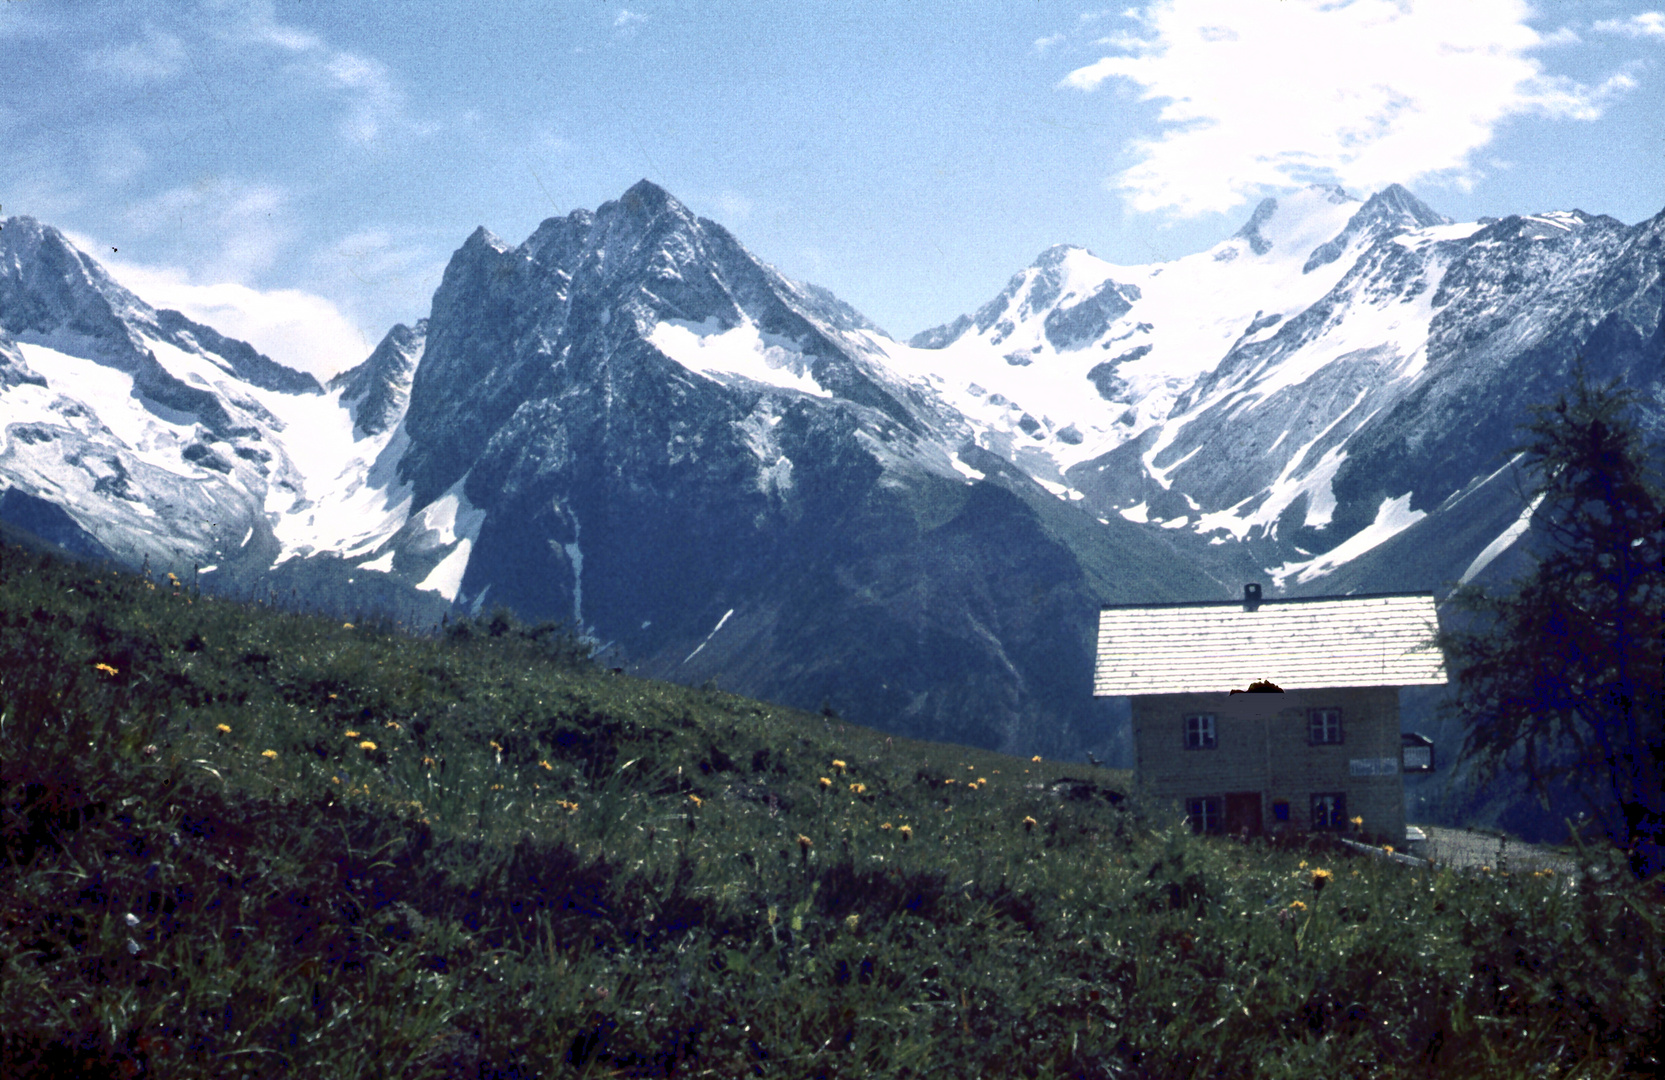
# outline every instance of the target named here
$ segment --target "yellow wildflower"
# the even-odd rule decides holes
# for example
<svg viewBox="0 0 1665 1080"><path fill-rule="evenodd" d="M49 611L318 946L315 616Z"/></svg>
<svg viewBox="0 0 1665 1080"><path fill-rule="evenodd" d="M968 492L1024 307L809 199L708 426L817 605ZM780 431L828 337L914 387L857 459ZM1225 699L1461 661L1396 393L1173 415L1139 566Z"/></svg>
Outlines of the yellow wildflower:
<svg viewBox="0 0 1665 1080"><path fill-rule="evenodd" d="M946 785L953 785L957 782L952 778L947 778L942 782Z"/></svg>
<svg viewBox="0 0 1665 1080"><path fill-rule="evenodd" d="M1322 868L1315 868L1312 872L1311 883L1315 892L1322 891L1323 888L1328 885L1333 876L1331 872Z"/></svg>
<svg viewBox="0 0 1665 1080"><path fill-rule="evenodd" d="M802 852L807 856L808 852L813 846L813 840L806 835L801 834L796 838Z"/></svg>
<svg viewBox="0 0 1665 1080"><path fill-rule="evenodd" d="M1033 829L1038 823L1032 816L1025 816L1022 823L1027 831L1032 831Z"/></svg>
<svg viewBox="0 0 1665 1080"><path fill-rule="evenodd" d="M1391 845L1384 845L1384 851L1388 854L1394 853L1395 848Z"/></svg>
<svg viewBox="0 0 1665 1080"><path fill-rule="evenodd" d="M889 822L885 822L880 827L881 831L889 832L893 830L893 825Z"/></svg>
<svg viewBox="0 0 1665 1080"><path fill-rule="evenodd" d="M368 740L364 740L359 743L359 749L368 752L375 751L377 748L376 744L372 741Z"/></svg>
<svg viewBox="0 0 1665 1080"><path fill-rule="evenodd" d="M1295 900L1290 903L1290 908L1298 911L1302 911L1306 910L1307 906L1302 900Z"/></svg>
<svg viewBox="0 0 1665 1080"><path fill-rule="evenodd" d="M501 744L494 739L489 741L490 747L497 751L501 752L502 748Z"/></svg>
<svg viewBox="0 0 1665 1080"><path fill-rule="evenodd" d="M1308 862L1305 860L1301 860L1298 865L1298 869L1306 869L1308 866Z"/></svg>
<svg viewBox="0 0 1665 1080"><path fill-rule="evenodd" d="M344 733L345 738L355 739L360 737L360 733L355 730L349 730Z"/></svg>
<svg viewBox="0 0 1665 1080"><path fill-rule="evenodd" d="M266 758L275 760L278 756L277 752L274 750L268 749L263 751L261 756Z"/></svg>
<svg viewBox="0 0 1665 1080"><path fill-rule="evenodd" d="M1355 816L1349 819L1352 824L1356 827L1362 827L1363 823L1363 819L1362 816Z"/></svg>
<svg viewBox="0 0 1665 1080"><path fill-rule="evenodd" d="M831 767L836 770L842 772L847 769L847 764L844 760L834 759L831 763Z"/></svg>
<svg viewBox="0 0 1665 1080"><path fill-rule="evenodd" d="M344 629L354 629L354 624L350 623L344 623L343 626Z"/></svg>
<svg viewBox="0 0 1665 1080"><path fill-rule="evenodd" d="M904 825L898 830L904 840L910 840L912 836L913 832L910 825Z"/></svg>
<svg viewBox="0 0 1665 1080"><path fill-rule="evenodd" d="M828 778L822 777L818 779L819 786L823 789L829 789L833 782Z"/></svg>
<svg viewBox="0 0 1665 1080"><path fill-rule="evenodd" d="M435 760L430 756L425 756L421 759L423 765L431 767L437 764Z"/></svg>
<svg viewBox="0 0 1665 1080"><path fill-rule="evenodd" d="M98 663L94 665L95 669L109 676L114 676L118 673L118 669L106 663Z"/></svg>
<svg viewBox="0 0 1665 1080"><path fill-rule="evenodd" d="M223 734L229 734L232 730L230 726L221 722L220 724L216 725L216 730Z"/></svg>
<svg viewBox="0 0 1665 1080"><path fill-rule="evenodd" d="M697 809L703 805L703 800L696 794L690 794L689 799Z"/></svg>
<svg viewBox="0 0 1665 1080"><path fill-rule="evenodd" d="M541 760L538 765L548 771L553 771L552 765L546 760Z"/></svg>
<svg viewBox="0 0 1665 1080"><path fill-rule="evenodd" d="M865 793L867 787L862 783L853 783L849 785L849 789L853 794L860 795Z"/></svg>
<svg viewBox="0 0 1665 1080"><path fill-rule="evenodd" d="M988 781L987 778L980 777L976 782L979 786L987 785Z"/></svg>
<svg viewBox="0 0 1665 1080"><path fill-rule="evenodd" d="M1041 756L1036 755L1032 757L1032 763L1040 763L1042 760Z"/></svg>

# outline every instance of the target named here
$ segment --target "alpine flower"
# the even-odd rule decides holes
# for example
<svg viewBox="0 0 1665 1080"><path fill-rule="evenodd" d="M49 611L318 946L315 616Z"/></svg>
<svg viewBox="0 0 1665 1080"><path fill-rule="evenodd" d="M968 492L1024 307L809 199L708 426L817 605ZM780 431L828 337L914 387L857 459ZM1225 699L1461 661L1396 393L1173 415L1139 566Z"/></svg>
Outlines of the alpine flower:
<svg viewBox="0 0 1665 1080"><path fill-rule="evenodd" d="M367 752L375 751L377 748L376 744L372 741L368 740L364 740L359 743L359 748Z"/></svg>
<svg viewBox="0 0 1665 1080"><path fill-rule="evenodd" d="M94 665L95 669L109 676L114 676L118 673L118 669L106 663L98 663Z"/></svg>
<svg viewBox="0 0 1665 1080"><path fill-rule="evenodd" d="M232 730L230 726L221 722L220 724L216 725L216 730L222 734L229 734Z"/></svg>
<svg viewBox="0 0 1665 1080"><path fill-rule="evenodd" d="M274 760L277 759L278 755L276 751L271 749L267 749L262 752L262 757Z"/></svg>

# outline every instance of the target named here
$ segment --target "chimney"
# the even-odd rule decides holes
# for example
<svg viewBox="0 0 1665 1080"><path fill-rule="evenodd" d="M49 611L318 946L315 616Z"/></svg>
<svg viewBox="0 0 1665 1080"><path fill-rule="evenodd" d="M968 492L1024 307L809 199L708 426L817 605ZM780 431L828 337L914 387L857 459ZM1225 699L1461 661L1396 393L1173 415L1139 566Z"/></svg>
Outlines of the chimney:
<svg viewBox="0 0 1665 1080"><path fill-rule="evenodd" d="M1246 583L1244 587L1243 605L1246 612L1253 612L1257 610L1261 600L1261 585L1257 583Z"/></svg>

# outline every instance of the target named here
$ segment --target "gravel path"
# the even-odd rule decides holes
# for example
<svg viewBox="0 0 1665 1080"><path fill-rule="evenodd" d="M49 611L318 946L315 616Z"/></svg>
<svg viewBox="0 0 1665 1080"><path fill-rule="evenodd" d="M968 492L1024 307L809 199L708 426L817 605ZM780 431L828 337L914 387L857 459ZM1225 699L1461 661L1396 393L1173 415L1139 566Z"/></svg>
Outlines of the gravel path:
<svg viewBox="0 0 1665 1080"><path fill-rule="evenodd" d="M1433 862L1454 867L1486 867L1513 872L1529 872L1541 869L1553 869L1557 874L1572 875L1577 870L1573 860L1550 849L1472 831L1433 826L1420 826L1429 839L1412 847L1411 854L1428 859Z"/></svg>

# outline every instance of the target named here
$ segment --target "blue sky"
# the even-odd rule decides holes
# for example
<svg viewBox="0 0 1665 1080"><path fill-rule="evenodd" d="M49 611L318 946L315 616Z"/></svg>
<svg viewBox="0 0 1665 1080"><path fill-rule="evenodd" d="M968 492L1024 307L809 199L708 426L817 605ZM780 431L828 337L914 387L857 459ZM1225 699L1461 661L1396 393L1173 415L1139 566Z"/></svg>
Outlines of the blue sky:
<svg viewBox="0 0 1665 1080"><path fill-rule="evenodd" d="M293 364L326 374L359 361L391 323L424 316L447 257L478 224L517 244L545 217L601 204L645 176L727 227L786 274L827 286L899 337L976 308L1049 244L1075 242L1112 261L1138 263L1190 254L1235 231L1260 197L1313 181L1339 182L1360 197L1397 180L1457 219L1575 207L1634 223L1665 208L1665 4L1646 2L1523 3L1511 0L1169 0L1111 8L1037 0L929 4L659 0L394 4L353 0L2 0L0 13L0 214L31 214L70 232L151 303L179 307Z"/></svg>

